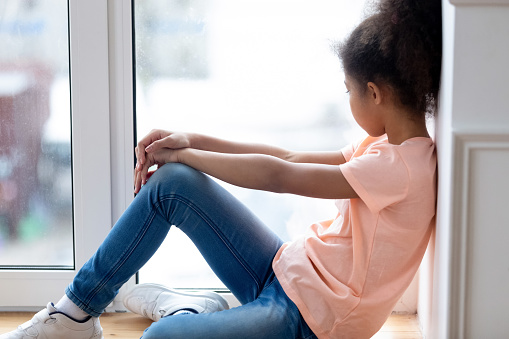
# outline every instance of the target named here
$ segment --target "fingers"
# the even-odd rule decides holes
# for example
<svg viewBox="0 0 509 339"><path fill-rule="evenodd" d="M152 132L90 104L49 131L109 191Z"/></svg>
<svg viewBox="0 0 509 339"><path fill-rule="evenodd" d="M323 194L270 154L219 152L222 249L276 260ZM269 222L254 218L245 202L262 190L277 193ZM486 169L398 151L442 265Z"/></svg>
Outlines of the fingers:
<svg viewBox="0 0 509 339"><path fill-rule="evenodd" d="M146 147L145 151L148 153L154 152L160 149L160 148L164 147L165 141L166 141L171 137L168 137L155 141Z"/></svg>
<svg viewBox="0 0 509 339"><path fill-rule="evenodd" d="M144 165L146 161L146 148L156 141L160 140L171 133L166 131L160 130L153 130L139 141L135 149L135 153L137 160L136 168L141 169L142 165Z"/></svg>
<svg viewBox="0 0 509 339"><path fill-rule="evenodd" d="M141 170L137 170L135 171L134 192L135 194L139 193L140 190L142 186L146 184L147 181L151 174L147 176L149 165L148 167L146 164L142 166Z"/></svg>
<svg viewBox="0 0 509 339"><path fill-rule="evenodd" d="M139 192L141 188L141 173L137 170L136 169L134 176L134 192L135 194L139 193Z"/></svg>
<svg viewBox="0 0 509 339"><path fill-rule="evenodd" d="M141 166L141 164L137 164L135 169L134 182L134 193L137 194L140 190L143 185L145 185L147 181L150 176L147 176L148 171L151 166L154 165L154 161L150 157L146 157L144 162Z"/></svg>
<svg viewBox="0 0 509 339"><path fill-rule="evenodd" d="M146 164L139 168L141 169L136 169L135 172L134 191L135 194L139 193L139 192L141 188L146 182L146 174L148 170L148 168Z"/></svg>
<svg viewBox="0 0 509 339"><path fill-rule="evenodd" d="M134 192L135 194L139 193L140 190L143 185L142 184L141 173L139 172L135 172L135 176L134 185L135 187ZM145 182L147 182L151 176L155 173L155 170L151 171L148 171L146 175Z"/></svg>
<svg viewBox="0 0 509 339"><path fill-rule="evenodd" d="M134 180L134 193L137 194L141 188L146 182L152 173L148 171L151 166L157 163L163 164L171 160L165 158L165 155L172 155L171 149L176 149L190 146L187 135L183 133L179 133L175 134L171 132L162 130L153 130L139 141L135 149L136 162ZM155 161L157 157L160 161ZM166 151L161 151L166 148Z"/></svg>
<svg viewBox="0 0 509 339"><path fill-rule="evenodd" d="M139 145L135 147L135 154L137 162L136 163L136 170L140 170L142 166L145 162L146 161L145 152L145 145L142 144L141 141L137 144Z"/></svg>
<svg viewBox="0 0 509 339"><path fill-rule="evenodd" d="M134 193L137 194L140 190L142 186L146 184L148 180L156 170L150 170L151 167L155 165L158 168L171 160L168 156L173 152L170 150L160 150L162 151L146 154L146 160L144 164L140 166L135 168L134 183Z"/></svg>
<svg viewBox="0 0 509 339"><path fill-rule="evenodd" d="M136 160L137 160L135 168L136 170L140 168L141 168L142 163L144 163L145 159L144 154L142 155L139 150L141 148L138 146L136 147L135 148L135 152Z"/></svg>
<svg viewBox="0 0 509 339"><path fill-rule="evenodd" d="M178 149L190 147L191 143L189 135L186 133L177 133L161 130L152 130L149 134L139 141L135 149L135 154L137 159L136 168L140 171L147 160L148 154L152 154L162 149Z"/></svg>
<svg viewBox="0 0 509 339"><path fill-rule="evenodd" d="M152 143L145 148L145 152L148 153L153 153L163 148L173 149L178 148L180 148L178 137L174 137L176 136L172 134L158 140L153 141Z"/></svg>

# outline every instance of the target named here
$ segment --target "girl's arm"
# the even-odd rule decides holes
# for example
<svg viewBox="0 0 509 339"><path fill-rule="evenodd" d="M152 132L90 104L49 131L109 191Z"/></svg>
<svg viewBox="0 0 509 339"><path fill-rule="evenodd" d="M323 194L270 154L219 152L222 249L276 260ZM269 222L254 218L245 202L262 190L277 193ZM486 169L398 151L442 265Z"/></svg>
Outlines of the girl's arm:
<svg viewBox="0 0 509 339"><path fill-rule="evenodd" d="M338 165L346 161L340 151L316 152L304 152L290 151L279 147L262 144L235 142L204 135L192 134L190 136L191 144L191 148L221 153L240 154L259 154L270 155L286 161L297 163L318 163L323 164Z"/></svg>
<svg viewBox="0 0 509 339"><path fill-rule="evenodd" d="M286 161L298 163L317 163L334 165L338 165L346 161L340 151L320 152L295 152L286 150L282 148L262 144L244 143L225 140L209 136L193 133L186 133L172 132L161 130L153 130L139 142L136 148L137 164L138 169L144 164L146 155L164 148L171 149L192 148L200 150L222 153L235 154L261 154L273 156Z"/></svg>
<svg viewBox="0 0 509 339"><path fill-rule="evenodd" d="M278 157L264 154L243 154L221 153L186 148L177 150L164 149L148 154L146 163L141 171L137 173L135 187L136 193L146 181L146 174L150 166L154 164L161 164L169 162L180 162L231 184L247 188L269 191L279 193L289 193L311 197L331 199L354 198L359 197L348 183L337 165L302 163L297 163L285 161Z"/></svg>

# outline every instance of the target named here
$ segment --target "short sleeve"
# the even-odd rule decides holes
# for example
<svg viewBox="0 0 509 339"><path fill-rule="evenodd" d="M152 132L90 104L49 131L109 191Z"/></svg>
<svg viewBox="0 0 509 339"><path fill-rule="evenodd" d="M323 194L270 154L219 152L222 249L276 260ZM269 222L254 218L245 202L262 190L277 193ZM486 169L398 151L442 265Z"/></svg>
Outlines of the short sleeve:
<svg viewBox="0 0 509 339"><path fill-rule="evenodd" d="M359 146L362 142L362 140L359 141L351 144L350 144L344 147L340 150L342 154L346 161L349 161L352 157L355 151Z"/></svg>
<svg viewBox="0 0 509 339"><path fill-rule="evenodd" d="M345 178L354 190L373 213L377 213L384 208L401 200L406 196L409 182L409 176L407 167L394 145L385 143L373 145L365 150L361 155L356 155L344 164L339 166Z"/></svg>

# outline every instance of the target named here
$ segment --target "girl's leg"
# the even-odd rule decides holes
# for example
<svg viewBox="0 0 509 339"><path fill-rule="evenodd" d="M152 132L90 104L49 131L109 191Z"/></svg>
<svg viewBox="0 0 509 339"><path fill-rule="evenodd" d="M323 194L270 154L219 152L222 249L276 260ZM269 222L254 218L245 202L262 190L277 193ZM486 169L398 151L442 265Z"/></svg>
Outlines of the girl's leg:
<svg viewBox="0 0 509 339"><path fill-rule="evenodd" d="M225 311L209 313L168 316L152 324L144 333L142 339L180 338L193 339L203 338L212 339L235 339L239 338L246 339L262 338L268 339L305 338L317 338L303 320L296 305L287 297L277 279L272 277L257 299L242 306Z"/></svg>
<svg viewBox="0 0 509 339"><path fill-rule="evenodd" d="M168 164L157 170L113 228L103 243L91 259L84 265L66 291L67 296L77 305L90 315L99 316L107 305L111 302L122 285L150 259L164 239L171 225L177 225L191 238L217 275L242 303L250 302L258 297L272 273L272 259L283 242L260 222L252 213L225 190L207 176L182 164ZM186 260L180 257L174 260Z"/></svg>

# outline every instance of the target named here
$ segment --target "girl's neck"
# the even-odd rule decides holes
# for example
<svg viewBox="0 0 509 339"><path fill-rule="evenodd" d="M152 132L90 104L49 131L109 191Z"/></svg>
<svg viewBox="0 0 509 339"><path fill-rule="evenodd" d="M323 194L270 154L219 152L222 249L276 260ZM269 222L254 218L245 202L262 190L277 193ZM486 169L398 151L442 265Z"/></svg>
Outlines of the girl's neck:
<svg viewBox="0 0 509 339"><path fill-rule="evenodd" d="M420 118L416 119L412 117L405 111L398 111L400 112L393 111L393 114L389 115L385 125L385 131L388 137L389 143L399 145L410 138L421 137L430 137L427 130L425 117L424 115Z"/></svg>

